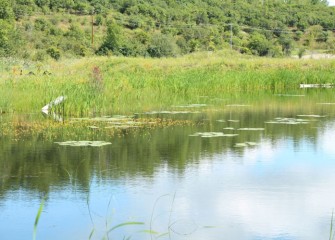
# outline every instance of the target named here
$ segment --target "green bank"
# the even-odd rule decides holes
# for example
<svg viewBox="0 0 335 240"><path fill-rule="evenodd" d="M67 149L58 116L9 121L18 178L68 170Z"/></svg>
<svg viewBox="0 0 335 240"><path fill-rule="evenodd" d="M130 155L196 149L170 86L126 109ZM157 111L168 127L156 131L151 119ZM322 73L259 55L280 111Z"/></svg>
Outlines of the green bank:
<svg viewBox="0 0 335 240"><path fill-rule="evenodd" d="M223 51L218 53L206 52L188 55L177 58L150 59L144 58L107 57L99 57L59 61L50 61L45 63L25 62L7 59L2 59L0 65L1 78L0 83L0 108L2 113L24 113L40 111L42 107L59 96L67 96L66 100L59 111L68 116L84 116L110 114L127 114L146 111L167 109L172 106L187 103L191 104L204 102L204 98L221 98L228 95L269 93L280 94L289 91L293 93L301 93L300 84L335 84L335 77L334 73L335 61L331 59L324 59L320 60L283 58L279 59L244 56L228 51Z"/></svg>

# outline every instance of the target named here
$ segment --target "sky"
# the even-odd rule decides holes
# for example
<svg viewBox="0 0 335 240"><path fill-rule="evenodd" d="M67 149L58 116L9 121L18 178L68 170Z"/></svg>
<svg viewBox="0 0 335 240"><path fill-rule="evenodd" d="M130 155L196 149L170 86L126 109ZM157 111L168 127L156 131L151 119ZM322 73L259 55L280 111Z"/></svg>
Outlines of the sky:
<svg viewBox="0 0 335 240"><path fill-rule="evenodd" d="M329 6L335 6L335 0L328 0Z"/></svg>

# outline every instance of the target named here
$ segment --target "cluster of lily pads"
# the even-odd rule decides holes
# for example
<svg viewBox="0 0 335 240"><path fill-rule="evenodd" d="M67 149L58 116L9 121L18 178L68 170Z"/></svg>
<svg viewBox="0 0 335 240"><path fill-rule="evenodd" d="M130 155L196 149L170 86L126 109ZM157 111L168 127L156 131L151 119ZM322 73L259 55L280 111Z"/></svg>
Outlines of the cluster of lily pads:
<svg viewBox="0 0 335 240"><path fill-rule="evenodd" d="M286 118L278 117L271 121L266 122L264 123L271 124L286 124L290 125L307 124L311 122L311 121L315 121L316 118L322 118L327 117L322 115L308 114L300 114L302 115L297 115L297 118ZM239 135L240 134L230 133L229 134L222 132L198 132L188 136L193 137L210 138L221 137L234 137ZM253 128L249 127L247 128L242 128L226 127L222 129L225 131L231 130L229 131L263 131L266 129L264 128L259 127ZM248 147L257 146L258 144L259 143L251 142L240 142L242 143L237 143L233 146L237 148ZM222 119L218 119L217 122L224 123L229 122L233 123L237 123L240 121L231 119L227 120Z"/></svg>
<svg viewBox="0 0 335 240"><path fill-rule="evenodd" d="M323 115L317 115L313 114L307 115L300 114L302 115L297 115L297 117L301 117L314 118L323 118L327 116Z"/></svg>
<svg viewBox="0 0 335 240"><path fill-rule="evenodd" d="M72 118L71 121L85 121L97 123L98 122L99 122L107 124L102 127L104 128L118 128L122 129L135 128L145 124L150 124L150 122L145 122L135 121L132 117L120 115L116 115L112 116L107 116L91 118ZM95 125L90 125L92 126L88 126L88 128L93 129L97 129L101 128Z"/></svg>
<svg viewBox="0 0 335 240"><path fill-rule="evenodd" d="M191 135L188 136L195 137L209 138L216 137L233 137L239 135L237 134L226 134L222 132L199 132L195 133Z"/></svg>
<svg viewBox="0 0 335 240"><path fill-rule="evenodd" d="M54 142L62 146L66 146L83 147L87 146L96 147L100 147L112 144L111 142L99 141L67 141L63 142Z"/></svg>
<svg viewBox="0 0 335 240"><path fill-rule="evenodd" d="M257 146L258 144L259 143L251 142L245 142L243 143L237 143L233 146L236 147L244 147Z"/></svg>
<svg viewBox="0 0 335 240"><path fill-rule="evenodd" d="M142 114L149 115L164 114L187 114L200 113L202 112L196 111L149 111L151 112L146 112Z"/></svg>
<svg viewBox="0 0 335 240"><path fill-rule="evenodd" d="M308 124L310 121L306 119L294 118L280 118L278 117L271 121L266 122L264 123L271 124L282 124L293 125L304 124Z"/></svg>
<svg viewBox="0 0 335 240"><path fill-rule="evenodd" d="M234 137L239 135L237 134L226 134L222 132L198 132L188 136L195 137L207 138L224 137ZM233 146L236 147L246 147L257 146L258 144L259 143L251 142L245 142L243 143L237 143Z"/></svg>

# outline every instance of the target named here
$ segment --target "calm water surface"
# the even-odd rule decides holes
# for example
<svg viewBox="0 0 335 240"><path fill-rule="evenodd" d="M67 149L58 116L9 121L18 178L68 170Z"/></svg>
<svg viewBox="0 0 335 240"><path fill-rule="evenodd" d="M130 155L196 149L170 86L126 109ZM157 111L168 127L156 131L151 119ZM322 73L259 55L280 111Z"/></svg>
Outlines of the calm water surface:
<svg viewBox="0 0 335 240"><path fill-rule="evenodd" d="M37 230L37 239L88 239L93 231L92 239L122 239L129 236L133 239L279 239L328 239L332 212L335 206L335 105L331 104L335 99L327 98L321 96L273 96L267 100L230 100L197 109L200 113L186 114L164 114L159 117L191 119L196 123L191 126L180 126L142 130L100 140L109 141L113 144L97 148L60 146L53 142L72 139L23 139L16 141L0 138L0 240L32 239L35 218L43 198L45 202ZM197 132L221 132L239 135L232 137L204 138L192 135ZM277 121L283 118L305 119L304 124L267 123ZM117 224L141 221L142 225L126 225L110 231ZM247 147L236 147L237 143L252 142ZM240 128L264 128L264 130L236 130ZM300 116L296 115L318 115L323 116Z"/></svg>

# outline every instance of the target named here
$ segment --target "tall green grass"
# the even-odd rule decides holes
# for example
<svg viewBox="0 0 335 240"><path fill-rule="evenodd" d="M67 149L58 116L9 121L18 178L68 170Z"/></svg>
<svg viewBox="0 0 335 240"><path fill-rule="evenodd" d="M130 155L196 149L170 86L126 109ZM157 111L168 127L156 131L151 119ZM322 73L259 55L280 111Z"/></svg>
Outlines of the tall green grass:
<svg viewBox="0 0 335 240"><path fill-rule="evenodd" d="M198 102L200 96L221 97L226 94L267 92L280 93L290 90L297 90L300 83L335 83L335 76L332 71L335 65L335 60L314 60L276 59L241 57L235 57L227 53L220 53L212 55L202 53L179 58L167 59L156 59L104 57L99 57L47 63L46 68L53 74L49 76L38 74L30 76L24 74L30 70L37 72L37 67L33 66L21 75L14 74L9 68L1 70L4 77L0 80L0 108L6 111L23 113L39 111L46 104L60 95L66 95L65 114L73 116L80 116L96 114L128 113L160 108L186 102ZM96 86L97 73L93 73L97 69L99 70L100 86Z"/></svg>

